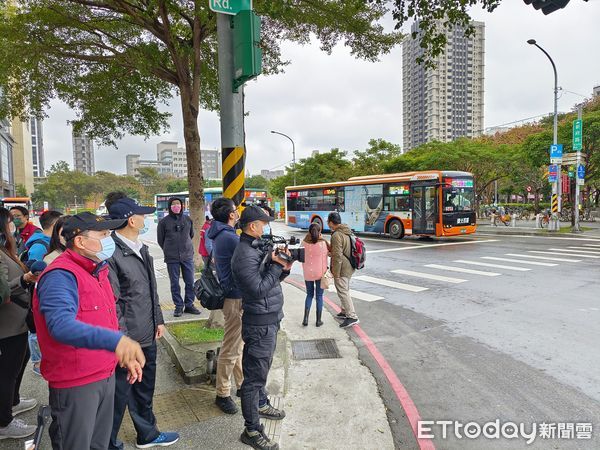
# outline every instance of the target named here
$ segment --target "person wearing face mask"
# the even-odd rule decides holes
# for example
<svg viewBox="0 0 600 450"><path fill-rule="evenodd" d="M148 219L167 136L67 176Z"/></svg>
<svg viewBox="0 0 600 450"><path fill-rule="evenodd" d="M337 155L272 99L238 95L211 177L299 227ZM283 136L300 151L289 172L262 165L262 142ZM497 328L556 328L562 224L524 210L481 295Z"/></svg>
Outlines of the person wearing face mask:
<svg viewBox="0 0 600 450"><path fill-rule="evenodd" d="M259 238L264 235L266 226L274 219L264 212L262 208L253 205L246 208L242 213L240 220L242 231L240 242L236 248L231 263L233 278L241 294L243 311L242 320L242 337L244 344L242 362L244 380L241 387L241 405L246 427L239 438L242 442L256 449L267 450L277 450L279 445L268 439L260 422L260 417L278 421L285 417L285 413L270 404L265 387L272 362L280 323L283 317L283 292L280 283L289 275L292 265L271 249L257 245ZM289 251L284 251L289 256Z"/></svg>
<svg viewBox="0 0 600 450"><path fill-rule="evenodd" d="M126 220L107 220L88 212L71 216L62 226L62 234L66 242L66 250L50 264L40 276L34 293L33 311L39 343L42 353L41 374L49 383L49 400L53 421L48 430L54 449L108 449L113 422L116 363L128 369L129 383L142 382L142 369L145 363L145 356L139 344L119 331L115 294L110 282L107 261L114 253L116 245L109 231L121 227Z"/></svg>
<svg viewBox="0 0 600 450"><path fill-rule="evenodd" d="M29 239L33 234L37 232L41 232L42 230L29 221L29 212L26 207L19 206L15 206L10 209L10 213L13 219L13 223L16 225L17 231L21 238L23 244L26 244Z"/></svg>
<svg viewBox="0 0 600 450"><path fill-rule="evenodd" d="M192 242L194 236L193 223L189 216L185 215L183 209L183 201L179 198L174 197L169 200L168 205L169 214L159 221L157 232L157 241L164 253L171 285L172 300L175 306L174 317L180 317L184 313L198 315L202 313L194 306L194 248ZM185 299L181 297L180 278L182 273L185 285Z"/></svg>
<svg viewBox="0 0 600 450"><path fill-rule="evenodd" d="M50 245L48 250L48 254L44 257L43 261L48 265L53 262L56 258L66 250L66 242L64 238L61 234L65 221L72 217L71 215L66 215L59 217L54 226L50 240Z"/></svg>
<svg viewBox="0 0 600 450"><path fill-rule="evenodd" d="M145 215L154 213L156 208L140 206L133 199L125 197L109 203L108 213L111 219L126 219L125 223L112 233L116 248L112 257L108 262L110 270L109 278L117 297L117 311L121 331L141 345L146 361L141 382L132 385L127 381L128 370L117 366L115 375L116 381L113 424L109 449L123 449L123 443L117 438L127 406L137 433L137 448L150 448L156 446L168 446L178 441L179 437L178 433L161 432L157 429L156 420L152 407L156 378L157 340L166 332L158 295L153 260L146 245L139 240L139 236L145 228Z"/></svg>

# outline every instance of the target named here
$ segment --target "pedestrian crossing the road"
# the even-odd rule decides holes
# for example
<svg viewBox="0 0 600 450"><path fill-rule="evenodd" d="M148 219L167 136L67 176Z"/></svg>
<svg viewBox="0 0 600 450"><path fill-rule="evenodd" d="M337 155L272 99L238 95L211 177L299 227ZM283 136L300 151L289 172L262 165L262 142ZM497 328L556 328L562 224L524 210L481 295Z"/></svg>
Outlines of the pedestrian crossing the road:
<svg viewBox="0 0 600 450"><path fill-rule="evenodd" d="M591 263L595 259L600 259L600 244L591 244L587 244L544 248L537 250L528 250L524 249L519 253L508 253L497 255L484 255L474 258L453 260L451 264L423 264L424 271L413 269L396 268L390 269L388 277L381 273L377 276L365 275L354 276L352 280L358 282L358 289L351 290L351 296L356 299L371 302L393 297L393 291L411 292L416 294L433 289L437 289L469 282L483 277L496 277L512 274L516 276L536 270L552 269L564 264ZM370 288L365 289L370 293L361 291L365 285L375 285L384 288L376 295L372 293ZM463 274L464 278L449 276L449 273Z"/></svg>

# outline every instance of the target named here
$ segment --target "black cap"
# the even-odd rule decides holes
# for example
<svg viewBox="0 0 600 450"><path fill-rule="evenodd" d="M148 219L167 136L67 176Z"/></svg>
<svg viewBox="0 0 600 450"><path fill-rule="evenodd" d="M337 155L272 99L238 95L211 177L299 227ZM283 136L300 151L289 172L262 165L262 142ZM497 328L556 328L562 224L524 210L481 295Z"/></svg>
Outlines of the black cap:
<svg viewBox="0 0 600 450"><path fill-rule="evenodd" d="M245 208L242 213L240 219L240 225L244 226L254 221L261 220L259 221L270 222L274 220L274 218L267 214L261 207L254 205Z"/></svg>
<svg viewBox="0 0 600 450"><path fill-rule="evenodd" d="M109 215L111 219L127 219L134 215L142 215L151 214L155 212L156 208L152 207L142 206L138 204L135 200L128 197L124 197L115 201L108 210Z"/></svg>
<svg viewBox="0 0 600 450"><path fill-rule="evenodd" d="M63 226L61 235L68 241L80 234L86 231L100 231L117 229L123 225L126 221L125 219L120 219L108 220L103 217L95 215L89 212L84 212L73 216L66 220Z"/></svg>

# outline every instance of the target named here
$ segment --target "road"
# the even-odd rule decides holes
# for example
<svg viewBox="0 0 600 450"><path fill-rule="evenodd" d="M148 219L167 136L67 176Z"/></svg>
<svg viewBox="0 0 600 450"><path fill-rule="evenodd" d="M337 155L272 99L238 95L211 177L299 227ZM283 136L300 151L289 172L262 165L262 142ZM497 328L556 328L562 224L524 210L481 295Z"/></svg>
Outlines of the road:
<svg viewBox="0 0 600 450"><path fill-rule="evenodd" d="M588 239L476 235L472 237L437 240L408 239L397 241L365 236L368 251L366 268L355 274L352 283L353 295L363 331L370 337L406 390L423 420L474 421L481 425L492 421L523 423L528 434L533 425L554 424L547 427L557 438L542 440L539 427L536 438L529 447L522 437L511 439L457 439L452 431L447 439L440 438L441 426L432 425L433 444L437 449L529 448L600 449L600 370L598 340L600 333L600 302L596 291L600 272L600 239ZM377 378L398 448L419 448L404 411L384 372L357 335L351 331L363 360ZM301 232L276 223L274 230L280 234L303 236ZM570 435L585 437L586 426L578 424L591 423L593 427L592 439L569 439ZM300 266L293 270L294 278L301 280ZM328 296L337 303L336 294L329 291ZM349 373L349 390L351 394L351 377Z"/></svg>

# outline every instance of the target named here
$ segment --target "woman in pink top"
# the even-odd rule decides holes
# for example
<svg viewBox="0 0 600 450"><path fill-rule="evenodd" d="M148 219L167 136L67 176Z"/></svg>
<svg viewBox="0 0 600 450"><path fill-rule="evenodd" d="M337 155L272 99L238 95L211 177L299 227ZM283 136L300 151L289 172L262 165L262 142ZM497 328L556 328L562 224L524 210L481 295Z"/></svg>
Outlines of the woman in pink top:
<svg viewBox="0 0 600 450"><path fill-rule="evenodd" d="M309 226L309 231L303 242L305 250L305 261L303 264L303 269L307 296L306 296L304 317L302 325L307 327L312 300L316 293L317 312L316 313L316 327L322 326L323 290L320 285L321 279L328 267L329 244L322 238L320 225L314 223Z"/></svg>

